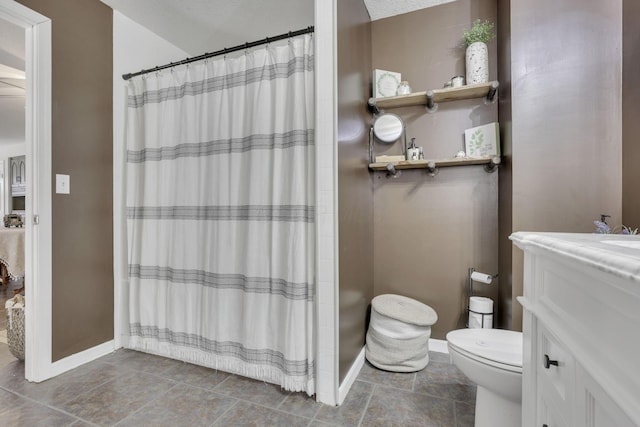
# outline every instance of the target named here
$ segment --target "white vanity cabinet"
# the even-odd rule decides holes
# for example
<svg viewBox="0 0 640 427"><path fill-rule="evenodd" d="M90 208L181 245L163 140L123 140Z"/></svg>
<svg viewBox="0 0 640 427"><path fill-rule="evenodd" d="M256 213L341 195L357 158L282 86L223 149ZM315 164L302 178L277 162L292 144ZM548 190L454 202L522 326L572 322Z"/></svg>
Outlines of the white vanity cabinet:
<svg viewBox="0 0 640 427"><path fill-rule="evenodd" d="M510 237L517 246L524 250L524 295L518 298L524 309L523 327L524 341L523 366L523 427L564 426L587 427L625 427L640 426L640 237L615 235L517 232Z"/></svg>

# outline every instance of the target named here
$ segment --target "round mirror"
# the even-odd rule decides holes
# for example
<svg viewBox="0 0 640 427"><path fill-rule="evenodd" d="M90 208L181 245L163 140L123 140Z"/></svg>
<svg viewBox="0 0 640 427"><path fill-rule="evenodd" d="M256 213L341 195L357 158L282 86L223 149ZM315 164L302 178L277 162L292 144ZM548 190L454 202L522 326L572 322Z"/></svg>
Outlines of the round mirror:
<svg viewBox="0 0 640 427"><path fill-rule="evenodd" d="M402 119L397 115L390 113L386 113L377 117L373 125L373 130L376 137L381 143L392 143L398 140L402 134L404 126Z"/></svg>

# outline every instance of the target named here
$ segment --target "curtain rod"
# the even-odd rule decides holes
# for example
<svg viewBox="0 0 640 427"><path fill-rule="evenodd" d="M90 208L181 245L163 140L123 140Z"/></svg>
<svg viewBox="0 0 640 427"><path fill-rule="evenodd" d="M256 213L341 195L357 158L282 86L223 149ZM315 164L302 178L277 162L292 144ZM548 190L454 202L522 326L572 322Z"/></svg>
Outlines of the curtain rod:
<svg viewBox="0 0 640 427"><path fill-rule="evenodd" d="M144 69L134 73L123 74L122 77L124 80L128 80L136 76L153 72L160 70L194 62L213 57L251 48L262 45L314 32L314 26L309 26L307 28L295 31L291 31L272 37L267 37L261 40L246 43L229 48L225 48L221 50L210 53L206 53L198 56L193 57L148 69Z"/></svg>

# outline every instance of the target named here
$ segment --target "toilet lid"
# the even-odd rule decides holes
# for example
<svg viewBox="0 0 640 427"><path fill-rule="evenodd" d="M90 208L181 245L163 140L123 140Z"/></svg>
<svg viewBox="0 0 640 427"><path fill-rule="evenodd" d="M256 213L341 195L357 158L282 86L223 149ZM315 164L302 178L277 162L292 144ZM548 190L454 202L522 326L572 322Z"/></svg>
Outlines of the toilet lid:
<svg viewBox="0 0 640 427"><path fill-rule="evenodd" d="M455 348L459 349L468 354L491 362L510 366L522 369L523 351L523 344L522 333L513 331L497 329L460 329L448 333L446 337L449 344Z"/></svg>

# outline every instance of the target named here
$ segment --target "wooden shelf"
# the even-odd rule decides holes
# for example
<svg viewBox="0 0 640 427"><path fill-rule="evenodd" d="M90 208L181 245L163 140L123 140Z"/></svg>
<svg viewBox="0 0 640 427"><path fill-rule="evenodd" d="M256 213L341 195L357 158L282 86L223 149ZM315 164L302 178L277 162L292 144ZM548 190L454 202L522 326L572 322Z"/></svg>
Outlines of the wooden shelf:
<svg viewBox="0 0 640 427"><path fill-rule="evenodd" d="M389 171L389 165L393 165L393 169L399 170L406 169L424 169L433 170L442 167L481 165L487 165L487 169L493 171L496 166L500 164L500 157L496 156L487 156L489 157L473 158L460 158L412 160L395 162L386 162L370 163L368 169L382 171Z"/></svg>
<svg viewBox="0 0 640 427"><path fill-rule="evenodd" d="M440 102L447 102L467 99L486 98L492 102L495 97L496 91L499 85L498 81L452 88L436 89L423 92L417 92L405 95L381 98L370 98L369 105L373 108L382 109L424 105L431 110L435 110L436 104Z"/></svg>

